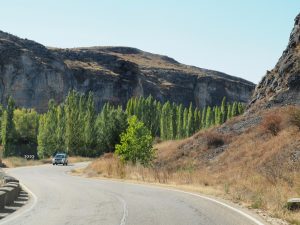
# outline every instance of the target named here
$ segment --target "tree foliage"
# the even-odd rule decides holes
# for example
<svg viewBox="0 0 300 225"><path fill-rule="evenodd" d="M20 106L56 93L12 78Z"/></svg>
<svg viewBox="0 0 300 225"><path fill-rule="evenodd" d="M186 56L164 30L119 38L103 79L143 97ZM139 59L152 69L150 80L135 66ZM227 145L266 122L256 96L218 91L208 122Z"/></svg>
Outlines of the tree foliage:
<svg viewBox="0 0 300 225"><path fill-rule="evenodd" d="M191 103L187 108L181 104L172 103L168 101L163 103L154 99L152 96L135 98L135 97L129 99L124 111L121 106L114 106L108 103L104 104L101 110L98 112L95 106L93 93L89 93L83 94L76 91L70 91L64 101L60 104L55 103L54 100L49 100L48 109L44 114L38 114L34 109L22 109L16 108L13 99L9 97L7 107L0 106L1 139L3 147L3 156L31 154L37 155L40 157L48 157L53 155L58 152L66 152L72 155L95 157L107 152L114 152L116 147L125 137L125 132L128 127L128 118L137 118L131 120L131 129L139 129L148 135L147 131L150 131L150 137L158 137L163 140L180 139L190 136L201 129L208 128L215 125L219 125L234 117L244 112L244 105L238 102L227 102L224 97L220 106L207 106L201 109L193 106ZM143 128L133 126L133 121ZM134 159L129 159L134 162ZM140 163L147 163L144 161Z"/></svg>
<svg viewBox="0 0 300 225"><path fill-rule="evenodd" d="M143 122L139 121L136 116L133 116L128 119L128 127L125 132L122 133L121 136L120 144L117 144L115 153L124 161L130 161L134 164L138 162L144 165L148 165L154 157L154 150L152 146L153 139L151 135L151 131L145 126Z"/></svg>
<svg viewBox="0 0 300 225"><path fill-rule="evenodd" d="M1 131L3 151L3 157L14 155L14 146L15 140L14 138L16 134L15 129L15 127L13 121L13 117L15 106L15 104L12 98L10 97L9 96L8 103L6 109L3 114L2 118Z"/></svg>

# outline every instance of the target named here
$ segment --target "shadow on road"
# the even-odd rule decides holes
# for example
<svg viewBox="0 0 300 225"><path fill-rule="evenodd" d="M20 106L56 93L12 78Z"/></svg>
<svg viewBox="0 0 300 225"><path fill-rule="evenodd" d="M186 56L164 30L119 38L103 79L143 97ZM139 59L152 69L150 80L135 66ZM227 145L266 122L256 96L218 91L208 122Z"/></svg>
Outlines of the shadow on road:
<svg viewBox="0 0 300 225"><path fill-rule="evenodd" d="M29 199L28 193L22 190L19 195L18 197L14 202L14 203L8 206L5 206L4 209L0 209L0 219L2 219L6 217L8 215L16 211L20 208L26 204Z"/></svg>

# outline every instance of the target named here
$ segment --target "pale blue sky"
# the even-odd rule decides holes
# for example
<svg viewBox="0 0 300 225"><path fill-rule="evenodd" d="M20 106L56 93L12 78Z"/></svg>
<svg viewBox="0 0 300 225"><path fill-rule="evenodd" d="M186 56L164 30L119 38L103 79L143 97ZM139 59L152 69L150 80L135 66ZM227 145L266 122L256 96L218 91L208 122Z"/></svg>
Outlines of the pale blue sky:
<svg viewBox="0 0 300 225"><path fill-rule="evenodd" d="M300 11L300 0L185 0L179 1L169 0L52 0L0 0L1 5L0 12L0 30L14 34L20 37L34 40L47 46L64 47L94 46L98 45L121 46L136 47L149 52L168 55L183 63L200 67L217 70L247 79L256 83L261 79L267 69L272 69L286 46L290 32L293 26L294 18Z"/></svg>

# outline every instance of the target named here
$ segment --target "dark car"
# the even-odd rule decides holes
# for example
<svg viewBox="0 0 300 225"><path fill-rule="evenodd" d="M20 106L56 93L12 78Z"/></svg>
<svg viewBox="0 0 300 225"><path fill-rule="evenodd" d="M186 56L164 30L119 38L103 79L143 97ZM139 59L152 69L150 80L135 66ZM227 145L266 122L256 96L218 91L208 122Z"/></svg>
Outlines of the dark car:
<svg viewBox="0 0 300 225"><path fill-rule="evenodd" d="M63 153L57 153L52 160L52 164L55 165L61 164L64 165L68 165L68 158L67 154Z"/></svg>

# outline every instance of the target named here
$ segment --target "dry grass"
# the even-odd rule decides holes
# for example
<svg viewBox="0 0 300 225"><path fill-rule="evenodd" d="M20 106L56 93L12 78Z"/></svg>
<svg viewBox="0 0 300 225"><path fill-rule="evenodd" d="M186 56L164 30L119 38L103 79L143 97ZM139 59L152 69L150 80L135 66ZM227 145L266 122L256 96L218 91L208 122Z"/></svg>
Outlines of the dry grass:
<svg viewBox="0 0 300 225"><path fill-rule="evenodd" d="M151 167L147 168L140 165L125 164L112 154L106 154L105 156L98 159L92 162L89 166L84 169L80 171L73 171L76 173L83 173L90 177L94 177L115 178L127 180L157 184L170 185L178 187L182 189L188 190L197 191L207 194L219 195L223 192L214 188L211 188L210 183L211 181L209 177L205 172L201 171L196 171L189 169L185 169L174 172L163 168L159 168Z"/></svg>
<svg viewBox="0 0 300 225"><path fill-rule="evenodd" d="M85 169L84 173L94 177L96 176L126 179L145 182L175 185L179 187L189 188L193 190L216 195L242 203L251 208L267 211L271 216L284 219L293 224L300 224L300 211L289 211L286 207L287 198L300 197L300 131L296 124L291 122L291 112L298 109L291 107L286 107L268 110L259 114L263 119L261 123L255 124L242 132L235 130L234 125L245 118L236 119L225 124L230 129L225 129L227 133L220 133L217 127L207 131L203 131L185 140L163 142L155 145L157 152L157 157L152 168L145 168L139 165L134 166L122 163L111 154L96 160ZM222 151L218 152L220 145Z"/></svg>
<svg viewBox="0 0 300 225"><path fill-rule="evenodd" d="M20 157L9 157L2 159L2 163L3 163L5 167L12 168L17 167L30 166L43 165L41 164L51 163L51 159L35 160L28 160L24 158Z"/></svg>
<svg viewBox="0 0 300 225"><path fill-rule="evenodd" d="M46 164L50 164L51 162L51 158L42 159L38 160L33 160L27 159L20 157L10 157L2 159L2 163L4 167L12 168L17 167L30 166L34 166ZM74 163L88 161L93 161L91 160L93 159L84 157L76 156L71 156L73 157L69 157L69 163Z"/></svg>
<svg viewBox="0 0 300 225"><path fill-rule="evenodd" d="M272 112L265 116L265 117L262 123L262 127L266 130L265 131L269 132L275 136L277 135L281 128L282 119L280 115L276 114L275 114Z"/></svg>
<svg viewBox="0 0 300 225"><path fill-rule="evenodd" d="M69 163L76 163L83 162L92 161L95 159L91 158L78 156L70 156L68 159Z"/></svg>

